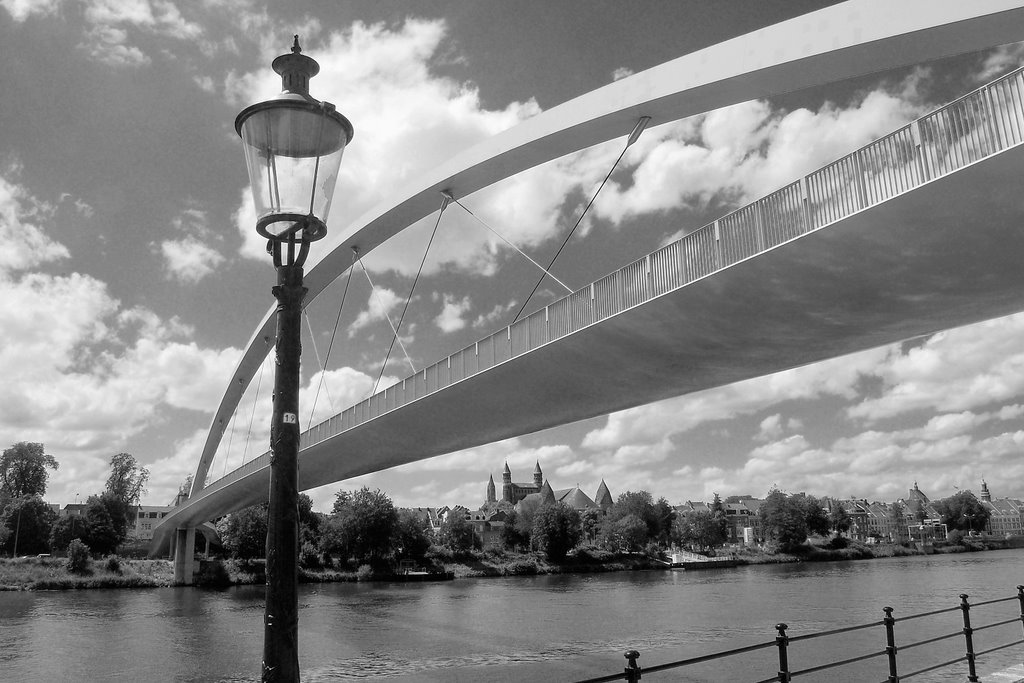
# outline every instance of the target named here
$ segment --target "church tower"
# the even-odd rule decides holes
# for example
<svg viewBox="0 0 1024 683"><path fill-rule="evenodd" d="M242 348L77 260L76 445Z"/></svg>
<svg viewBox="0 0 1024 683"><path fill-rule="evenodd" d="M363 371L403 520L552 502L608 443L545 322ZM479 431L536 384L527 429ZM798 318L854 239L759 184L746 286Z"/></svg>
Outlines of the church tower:
<svg viewBox="0 0 1024 683"><path fill-rule="evenodd" d="M542 472L538 461L537 461L533 475L534 486L538 488L538 489L542 488L544 481Z"/></svg>
<svg viewBox="0 0 1024 683"><path fill-rule="evenodd" d="M611 494L603 478L595 497L595 502L602 510L606 510L614 504Z"/></svg>
<svg viewBox="0 0 1024 683"><path fill-rule="evenodd" d="M986 502L991 502L991 495L986 482L982 479L981 494L981 501Z"/></svg>
<svg viewBox="0 0 1024 683"><path fill-rule="evenodd" d="M553 490L548 482L544 481L540 491L541 505L550 505L555 503L556 501Z"/></svg>
<svg viewBox="0 0 1024 683"><path fill-rule="evenodd" d="M493 475L489 476L489 480L486 491L486 503L496 503L496 491L495 484L493 479Z"/></svg>
<svg viewBox="0 0 1024 683"><path fill-rule="evenodd" d="M503 487L502 500L513 504L511 472L506 460L502 476L503 482Z"/></svg>

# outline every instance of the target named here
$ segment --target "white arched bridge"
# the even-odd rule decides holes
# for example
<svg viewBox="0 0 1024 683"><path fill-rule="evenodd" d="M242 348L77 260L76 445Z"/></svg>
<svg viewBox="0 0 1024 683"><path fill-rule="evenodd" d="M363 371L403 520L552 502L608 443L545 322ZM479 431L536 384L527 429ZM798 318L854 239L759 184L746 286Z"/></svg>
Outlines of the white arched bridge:
<svg viewBox="0 0 1024 683"><path fill-rule="evenodd" d="M946 329L1024 310L1024 231L1019 175L1024 162L1024 74L1018 70L763 198L689 234L408 377L304 432L301 438L299 485L307 489L435 456ZM518 172L591 145L730 104L1024 39L1024 1L853 0L713 46L616 82L550 110L452 159L364 216L325 249L307 272L308 303L350 266L353 246L363 255L437 208L443 193L459 198ZM272 308L253 334L214 417L188 501L173 510L155 530L154 549L166 544L173 531L194 529L198 524L267 499L269 480L269 452L208 483L209 469L229 419L266 355L274 321Z"/></svg>

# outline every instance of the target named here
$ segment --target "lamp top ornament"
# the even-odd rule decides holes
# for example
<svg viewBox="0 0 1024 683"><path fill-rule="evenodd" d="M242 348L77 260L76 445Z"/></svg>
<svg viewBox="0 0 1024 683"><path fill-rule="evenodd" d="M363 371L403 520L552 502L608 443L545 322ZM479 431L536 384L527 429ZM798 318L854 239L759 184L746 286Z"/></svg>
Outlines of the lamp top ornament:
<svg viewBox="0 0 1024 683"><path fill-rule="evenodd" d="M257 217L257 233L273 241L314 241L326 235L326 222L343 151L354 135L352 124L329 103L318 100L309 95L309 80L319 72L320 66L315 60L303 54L296 34L291 52L278 56L271 66L282 78L282 92L267 100L245 107L235 119L235 128L244 143Z"/></svg>

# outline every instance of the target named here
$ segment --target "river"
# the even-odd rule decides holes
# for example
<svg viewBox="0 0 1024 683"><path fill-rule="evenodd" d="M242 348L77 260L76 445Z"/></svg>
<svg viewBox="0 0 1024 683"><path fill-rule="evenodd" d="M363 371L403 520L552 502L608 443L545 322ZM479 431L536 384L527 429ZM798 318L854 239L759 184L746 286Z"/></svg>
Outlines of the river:
<svg viewBox="0 0 1024 683"><path fill-rule="evenodd" d="M881 620L883 605L893 606L897 617L959 605L958 594L968 593L972 602L1013 596L1024 581L1024 549L967 554L923 556L852 562L752 566L710 571L647 571L581 575L471 579L421 584L325 584L300 586L300 665L304 681L372 680L442 682L569 681L622 671L624 649L640 650L640 664L648 666L774 639L776 622L789 623L790 636ZM21 683L77 681L257 681L262 648L263 587L240 587L224 590L186 588L0 593L0 680ZM750 681L768 678L778 669L775 648L693 670L645 674L643 681ZM876 629L790 646L790 666L797 669L881 649L885 632ZM896 624L898 644L963 627L956 613ZM862 665L798 679L859 683L884 680L888 670L883 657ZM901 655L901 675L911 671L911 657L935 663L964 654L961 635L926 654L924 647ZM974 627L1019 616L1019 603L1013 601L971 610ZM988 672L1024 662L1024 647L1018 646L979 659L979 672ZM977 650L1022 638L1019 623L975 634ZM937 681L966 680L964 665L955 671L914 679Z"/></svg>

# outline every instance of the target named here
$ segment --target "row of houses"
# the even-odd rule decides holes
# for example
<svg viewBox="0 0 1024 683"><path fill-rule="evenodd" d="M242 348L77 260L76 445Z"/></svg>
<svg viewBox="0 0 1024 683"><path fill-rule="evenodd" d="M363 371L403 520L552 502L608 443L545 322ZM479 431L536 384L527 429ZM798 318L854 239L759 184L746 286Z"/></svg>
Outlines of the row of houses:
<svg viewBox="0 0 1024 683"><path fill-rule="evenodd" d="M826 512L831 513L834 507L839 506L846 512L850 520L849 536L857 540L868 541L881 539L894 541L945 536L945 528L941 521L941 516L930 499L915 482L907 496L891 503L869 502L865 499L822 499ZM987 483L983 481L979 501L989 512L989 522L975 530L1002 537L1024 535L1024 502L1010 498L992 498ZM757 513L764 499L742 498L729 498L722 505L727 520L730 543L750 543L753 537L758 536ZM711 512L711 503L688 501L674 508L679 516L701 511Z"/></svg>

